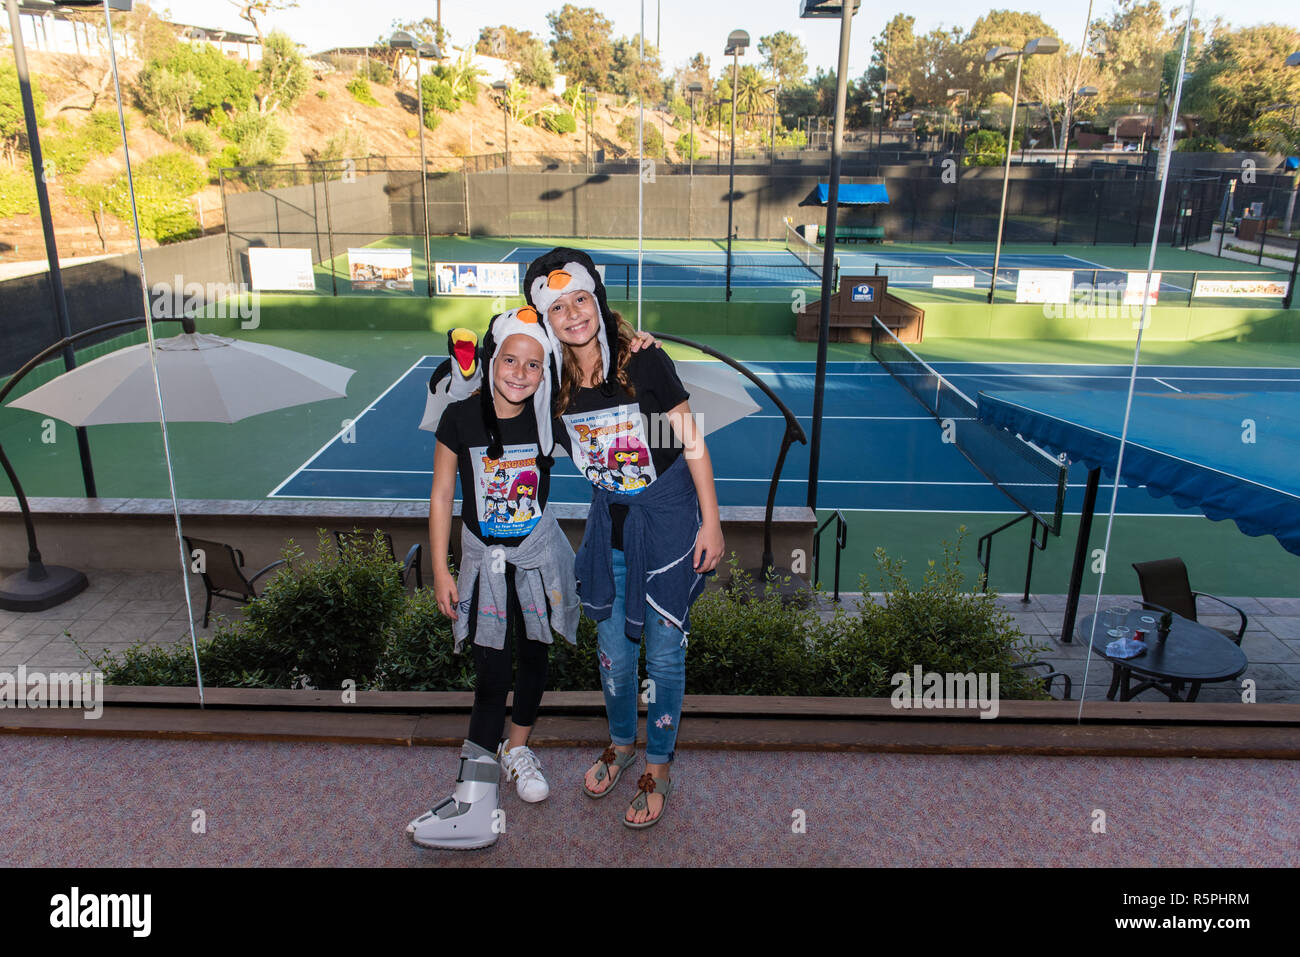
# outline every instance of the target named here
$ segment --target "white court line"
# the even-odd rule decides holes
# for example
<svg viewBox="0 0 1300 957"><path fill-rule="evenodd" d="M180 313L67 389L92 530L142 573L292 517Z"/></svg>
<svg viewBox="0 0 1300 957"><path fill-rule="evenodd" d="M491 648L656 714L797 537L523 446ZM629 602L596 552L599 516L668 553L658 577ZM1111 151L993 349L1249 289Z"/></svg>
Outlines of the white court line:
<svg viewBox="0 0 1300 957"><path fill-rule="evenodd" d="M1169 383L1160 378L1156 377L1152 377L1153 381L1157 382L1161 384L1178 393L1182 393L1183 390L1177 388L1173 386Z"/></svg>
<svg viewBox="0 0 1300 957"><path fill-rule="evenodd" d="M511 257L523 247L516 246L509 251L499 262L511 262L515 261Z"/></svg>
<svg viewBox="0 0 1300 957"><path fill-rule="evenodd" d="M300 473L311 465L325 450L350 429L355 429L362 418L381 400L413 371L425 357L421 357L377 397L356 416L352 419L350 427L342 427L305 462L266 496L268 498L276 497L281 489L290 482Z"/></svg>

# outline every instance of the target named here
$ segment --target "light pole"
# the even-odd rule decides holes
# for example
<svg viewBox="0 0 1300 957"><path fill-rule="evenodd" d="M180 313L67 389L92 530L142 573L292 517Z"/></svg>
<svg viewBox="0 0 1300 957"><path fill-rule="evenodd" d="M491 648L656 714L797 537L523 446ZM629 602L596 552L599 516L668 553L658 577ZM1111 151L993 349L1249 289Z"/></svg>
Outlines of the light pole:
<svg viewBox="0 0 1300 957"><path fill-rule="evenodd" d="M841 156L841 143L844 125L851 21L859 6L859 0L801 0L800 17L809 19L839 17L840 27L834 121L832 134L820 303L818 342L808 480L807 507L816 511L820 450L829 334L830 304L834 274L834 257Z"/></svg>
<svg viewBox="0 0 1300 957"><path fill-rule="evenodd" d="M505 163L508 173L510 164L509 131L509 85L503 81L497 81L492 84L493 89L499 93L499 103L503 110L504 137L505 141Z"/></svg>
<svg viewBox="0 0 1300 957"><path fill-rule="evenodd" d="M590 140L592 116L592 112L596 99L596 93L591 87L585 87L583 91L583 95L586 112L586 152L588 171L589 174L593 172L592 165L592 160L590 148Z"/></svg>
<svg viewBox="0 0 1300 957"><path fill-rule="evenodd" d="M688 83L686 89L690 96L691 125L690 128L690 176L693 180L693 168L694 154L696 150L696 145L694 141L695 111L694 102L696 94L703 91L703 85L698 81L693 81Z"/></svg>
<svg viewBox="0 0 1300 957"><path fill-rule="evenodd" d="M883 151L883 130L885 119L885 102L887 94L897 90L897 86L886 81L882 86L880 100L880 113L878 121L878 153ZM879 158L877 162L879 165Z"/></svg>
<svg viewBox="0 0 1300 957"><path fill-rule="evenodd" d="M1012 58L1016 59L1016 74L1013 98L1013 106L1009 129L1014 132L1016 105L1017 105L1022 64L1025 57L1037 54L1044 55L1056 53L1060 47L1060 41L1054 38L1044 37L1028 41L1022 51L1004 46L997 46L988 51L985 57L985 64ZM1011 154L1011 143L1007 142L1006 147L1004 174L995 251L995 257L988 299L989 304L993 302L997 279L997 271L1000 258L1000 250L1004 226L1006 202Z"/></svg>
<svg viewBox="0 0 1300 957"><path fill-rule="evenodd" d="M738 58L749 45L749 36L746 31L738 29L730 32L723 54L733 56L732 97L732 105L730 121L730 155L726 274L726 300L730 301L732 294L731 280L732 272L732 240L734 209L735 120L737 100Z"/></svg>
<svg viewBox="0 0 1300 957"><path fill-rule="evenodd" d="M1042 107L1041 101L1027 101L1022 104L1026 107L1024 136L1021 145L1021 154L1022 166L1025 161L1025 146L1028 139L1028 128L1030 124L1030 109L1034 107Z"/></svg>
<svg viewBox="0 0 1300 957"><path fill-rule="evenodd" d="M777 102L777 97L779 93L779 87L770 87L763 90L764 94L772 97L772 115L770 129L770 163L774 168L775 160L775 133Z"/></svg>
<svg viewBox="0 0 1300 957"><path fill-rule="evenodd" d="M425 57L440 58L440 52L435 44L421 43L417 45L412 35L403 31L397 31L390 37L389 44L395 49L410 49L415 55L417 70L417 99L420 158L420 178L422 207L424 267L426 273L427 295L431 297L433 293L433 283L430 256L427 185L427 169L423 131L425 123L422 98L421 60Z"/></svg>

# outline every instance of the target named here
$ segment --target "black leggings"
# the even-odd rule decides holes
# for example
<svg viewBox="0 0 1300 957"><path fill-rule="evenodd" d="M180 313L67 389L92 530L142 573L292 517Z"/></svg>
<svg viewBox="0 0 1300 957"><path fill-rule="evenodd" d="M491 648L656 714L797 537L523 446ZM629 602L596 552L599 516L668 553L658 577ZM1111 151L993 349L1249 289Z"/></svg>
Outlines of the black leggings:
<svg viewBox="0 0 1300 957"><path fill-rule="evenodd" d="M477 671L474 703L467 738L486 750L495 752L504 735L506 700L511 685L512 645L518 646L519 657L511 715L513 723L522 727L531 727L535 722L547 680L549 649L548 644L526 638L523 616L515 586L515 567L508 564L506 572L508 607L505 642L503 649L491 649L473 643L476 630L478 605L478 586L476 581L470 609L469 635Z"/></svg>

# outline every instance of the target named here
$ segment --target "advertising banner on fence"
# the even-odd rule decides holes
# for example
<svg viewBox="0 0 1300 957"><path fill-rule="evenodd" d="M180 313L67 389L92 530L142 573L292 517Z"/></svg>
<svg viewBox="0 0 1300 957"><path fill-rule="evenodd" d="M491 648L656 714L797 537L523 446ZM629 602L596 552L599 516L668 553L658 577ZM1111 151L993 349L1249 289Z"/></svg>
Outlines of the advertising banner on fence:
<svg viewBox="0 0 1300 957"><path fill-rule="evenodd" d="M248 251L251 285L253 291L315 291L315 282L310 250L305 248L284 248L250 247Z"/></svg>
<svg viewBox="0 0 1300 957"><path fill-rule="evenodd" d="M1147 274L1143 272L1129 272L1127 276L1126 286L1123 298L1123 306L1143 305L1143 292L1146 287ZM1150 286L1147 292L1147 304L1153 305L1157 304L1162 274L1158 272L1152 272Z"/></svg>
<svg viewBox="0 0 1300 957"><path fill-rule="evenodd" d="M1070 298L1074 274L1072 270L1039 270L1021 269L1018 275L1016 301L1022 303L1067 303Z"/></svg>
<svg viewBox="0 0 1300 957"><path fill-rule="evenodd" d="M376 290L413 291L413 274L411 250L406 248L387 249L383 248L348 248L349 275L353 290Z"/></svg>
<svg viewBox="0 0 1300 957"><path fill-rule="evenodd" d="M1193 297L1236 297L1259 298L1280 298L1286 295L1289 283L1284 280L1215 280L1198 279L1194 286Z"/></svg>
<svg viewBox="0 0 1300 957"><path fill-rule="evenodd" d="M514 297L520 294L519 264L498 262L488 263L457 263L437 262L435 266L436 290L439 295L452 295L502 297Z"/></svg>
<svg viewBox="0 0 1300 957"><path fill-rule="evenodd" d="M932 276L932 288L949 288L956 289L960 288L973 289L975 282L975 278L973 274L963 275L936 275Z"/></svg>

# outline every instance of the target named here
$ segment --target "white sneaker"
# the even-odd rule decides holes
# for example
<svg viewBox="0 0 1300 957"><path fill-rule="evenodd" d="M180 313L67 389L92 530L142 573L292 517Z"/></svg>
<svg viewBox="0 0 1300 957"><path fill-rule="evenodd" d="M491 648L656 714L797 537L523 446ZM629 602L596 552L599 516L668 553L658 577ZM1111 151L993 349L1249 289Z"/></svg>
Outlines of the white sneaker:
<svg viewBox="0 0 1300 957"><path fill-rule="evenodd" d="M535 803L545 800L549 795L549 786L540 769L540 761L532 750L526 746L521 746L511 749L505 749L505 742L501 742L500 751L500 760L509 778L515 780L518 796L526 802Z"/></svg>

